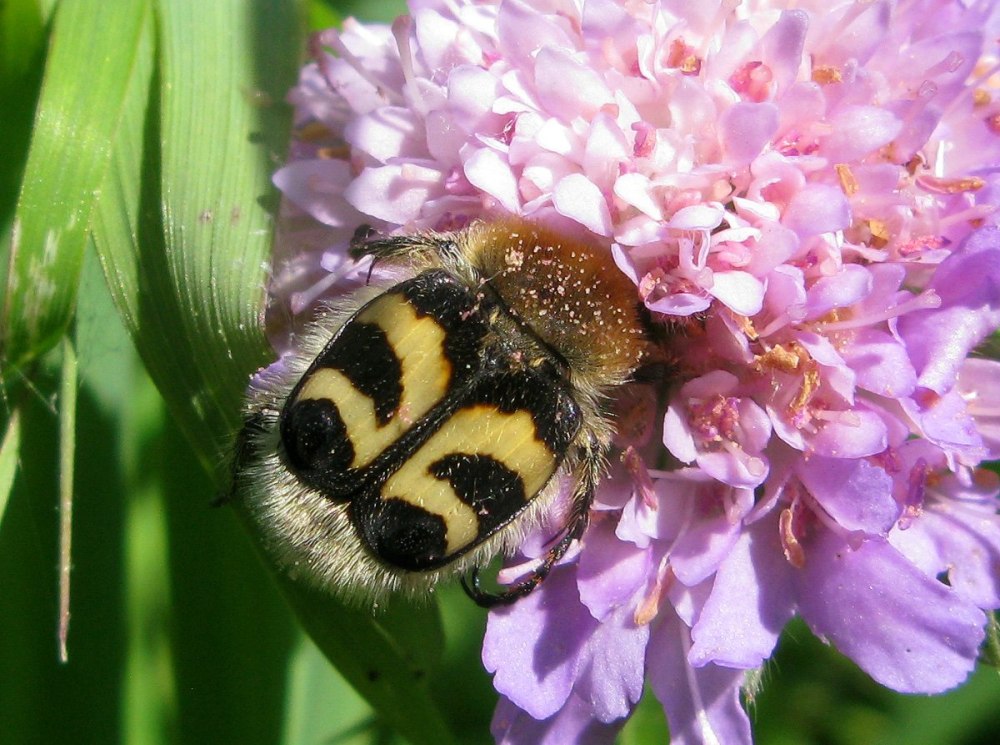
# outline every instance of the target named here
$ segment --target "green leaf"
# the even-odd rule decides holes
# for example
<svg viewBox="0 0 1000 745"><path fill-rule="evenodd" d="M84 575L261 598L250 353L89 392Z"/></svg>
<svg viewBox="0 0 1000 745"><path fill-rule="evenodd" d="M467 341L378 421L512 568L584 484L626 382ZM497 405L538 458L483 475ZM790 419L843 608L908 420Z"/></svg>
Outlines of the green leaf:
<svg viewBox="0 0 1000 745"><path fill-rule="evenodd" d="M93 3L82 0L65 0L57 10L24 178L10 237L7 271L0 289L4 293L0 307L0 347L6 363L19 368L55 345L65 330L73 312L91 214L111 158L112 147L120 120L123 100L145 10L145 3L123 0Z"/></svg>
<svg viewBox="0 0 1000 745"><path fill-rule="evenodd" d="M670 737L663 708L652 692L651 687L647 685L635 710L625 724L617 740L618 745L641 745L645 743L661 742L666 743L670 741Z"/></svg>
<svg viewBox="0 0 1000 745"><path fill-rule="evenodd" d="M296 77L300 38L293 5L229 0L210 4L179 0L160 4L159 78L154 71L152 44L147 23L126 98L122 129L95 223L95 243L116 302L144 360L172 412L206 464L218 464L238 422L241 397L250 373L271 355L260 326L273 227L269 207L275 204L270 179L288 144L289 111L279 104ZM337 607L333 602L290 587L286 591L326 655L388 721L415 742L450 742L450 737L420 681L433 661L427 653L441 646L436 614L411 611L400 624Z"/></svg>
<svg viewBox="0 0 1000 745"><path fill-rule="evenodd" d="M986 629L986 639L983 646L981 657L981 661L985 664L995 669L1000 668L1000 619L997 612L994 611L988 614L988 619Z"/></svg>
<svg viewBox="0 0 1000 745"><path fill-rule="evenodd" d="M241 398L250 373L268 360L270 353L261 328L267 265L271 246L276 198L270 179L287 146L291 112L281 101L294 81L302 43L297 7L293 2L164 0L158 4L160 65L147 97L142 94L151 67L137 71L111 181L103 199L94 237L112 290L142 357L174 416L210 470L223 463L237 425Z"/></svg>
<svg viewBox="0 0 1000 745"><path fill-rule="evenodd" d="M210 469L218 466L236 428L241 396L250 372L267 360L268 348L260 328L266 263L271 245L273 193L269 178L288 141L289 111L279 103L294 79L301 38L294 4L227 0L208 4L183 0L160 3L160 73L152 80L151 48L147 37L142 66L136 68L126 118L95 227L95 242L114 296L143 359L174 416Z"/></svg>
<svg viewBox="0 0 1000 745"><path fill-rule="evenodd" d="M426 687L427 679L443 646L436 605L417 607L401 601L394 602L377 616L347 607L330 597L304 588L282 577L281 585L307 631L324 654L363 697L371 703L383 720L414 744L444 745L456 742Z"/></svg>
<svg viewBox="0 0 1000 745"><path fill-rule="evenodd" d="M63 338L59 398L59 626L58 630L59 658L64 663L68 661L67 639L69 630L70 608L70 588L72 560L72 525L75 465L78 369L77 357L70 338Z"/></svg>
<svg viewBox="0 0 1000 745"><path fill-rule="evenodd" d="M364 21L377 21L390 23L400 15L407 13L407 6L405 0L384 0L375 4L369 0L331 0L330 5L334 7L342 18L355 17Z"/></svg>
<svg viewBox="0 0 1000 745"><path fill-rule="evenodd" d="M15 409L6 423L6 427L0 447L0 526L2 524L8 501L14 482L18 464L21 434L20 409Z"/></svg>
<svg viewBox="0 0 1000 745"><path fill-rule="evenodd" d="M158 4L161 26L160 134L161 142L161 198L164 254L142 262L145 273L156 270L150 284L158 310L169 321L154 331L154 340L182 360L183 367L172 380L153 374L172 407L191 410L203 426L194 443L210 463L219 463L219 446L228 447L238 423L240 403L249 374L271 356L261 329L267 263L270 257L277 195L269 179L288 147L291 111L281 102L295 78L302 47L299 17L295 3L239 0L164 0ZM148 329L139 327L141 342L148 347Z"/></svg>
<svg viewBox="0 0 1000 745"><path fill-rule="evenodd" d="M309 31L317 31L341 25L342 18L339 13L325 0L309 0L307 3L307 20Z"/></svg>
<svg viewBox="0 0 1000 745"><path fill-rule="evenodd" d="M0 280L3 284L8 261L10 229L31 135L31 125L41 83L46 39L45 25L48 19L38 0L8 0L0 5L0 99L3 103L0 115L0 140L3 144L4 157L0 159L0 268Z"/></svg>
<svg viewBox="0 0 1000 745"><path fill-rule="evenodd" d="M294 652L290 669L285 721L282 742L291 745L366 745L377 742L372 709L331 665L314 643L304 636Z"/></svg>
<svg viewBox="0 0 1000 745"><path fill-rule="evenodd" d="M37 0L9 0L0 5L0 85L6 86L31 74L39 51L42 47L45 38L44 27L46 20L43 16L44 11Z"/></svg>

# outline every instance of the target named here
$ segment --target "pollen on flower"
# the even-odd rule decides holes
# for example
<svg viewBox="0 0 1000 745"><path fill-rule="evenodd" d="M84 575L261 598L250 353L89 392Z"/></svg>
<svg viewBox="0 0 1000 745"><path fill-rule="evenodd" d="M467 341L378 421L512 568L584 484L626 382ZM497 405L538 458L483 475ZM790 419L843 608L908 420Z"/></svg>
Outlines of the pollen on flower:
<svg viewBox="0 0 1000 745"><path fill-rule="evenodd" d="M996 490L1000 485L1000 474L986 468L977 468L972 471L973 477L973 481L977 488L987 491Z"/></svg>
<svg viewBox="0 0 1000 745"><path fill-rule="evenodd" d="M524 255L523 251L511 249L506 252L504 259L507 266L512 269L519 269L523 266L524 260Z"/></svg>
<svg viewBox="0 0 1000 745"><path fill-rule="evenodd" d="M733 439L738 417L738 402L735 398L717 395L708 399L689 403L690 421L694 429L702 440L718 442L724 439Z"/></svg>
<svg viewBox="0 0 1000 745"><path fill-rule="evenodd" d="M834 167L839 181L844 192L848 197L852 196L858 192L860 187L857 180L848 164L836 164Z"/></svg>
<svg viewBox="0 0 1000 745"><path fill-rule="evenodd" d="M888 226L884 221L874 219L870 219L866 221L870 234L869 244L874 248L883 248L890 242L891 236Z"/></svg>
<svg viewBox="0 0 1000 745"><path fill-rule="evenodd" d="M973 105L979 108L989 105L992 101L992 96L989 91L983 88L977 88L973 90Z"/></svg>
<svg viewBox="0 0 1000 745"><path fill-rule="evenodd" d="M768 369L788 373L793 373L797 371L804 360L802 353L798 348L790 349L784 345L777 344L755 358L755 364L759 370L763 371Z"/></svg>
<svg viewBox="0 0 1000 745"><path fill-rule="evenodd" d="M956 179L950 179L940 178L926 174L918 177L917 180L918 184L929 191L945 194L956 194L964 192L973 192L982 189L986 183L981 177L971 177Z"/></svg>
<svg viewBox="0 0 1000 745"><path fill-rule="evenodd" d="M908 488L903 503L903 510L897 522L901 530L909 529L912 524L922 513L927 489L933 486L937 478L924 458L920 458L911 467L907 484Z"/></svg>
<svg viewBox="0 0 1000 745"><path fill-rule="evenodd" d="M843 75L841 71L838 67L821 65L814 68L811 77L812 81L820 85L824 85L839 84L843 82Z"/></svg>
<svg viewBox="0 0 1000 745"><path fill-rule="evenodd" d="M323 123L316 121L309 121L296 128L294 134L297 139L304 142L321 142L329 139L334 136L328 127Z"/></svg>
<svg viewBox="0 0 1000 745"><path fill-rule="evenodd" d="M345 143L340 144L324 146L317 148L316 153L316 158L331 160L349 160L351 152L349 146Z"/></svg>
<svg viewBox="0 0 1000 745"><path fill-rule="evenodd" d="M633 617L634 623L638 626L644 626L652 622L659 613L660 605L673 583L675 577L669 564L664 557L657 570L653 584L647 593L641 598L636 607Z"/></svg>
<svg viewBox="0 0 1000 745"><path fill-rule="evenodd" d="M800 540L799 532L803 530L802 524L804 511L800 502L796 501L792 506L782 510L779 517L779 528L784 555L787 561L796 569L804 569L806 562L805 550Z"/></svg>
<svg viewBox="0 0 1000 745"><path fill-rule="evenodd" d="M802 377L801 383L795 397L789 404L788 409L789 413L800 413L804 411L821 385L821 377L819 371L814 368L804 370Z"/></svg>
<svg viewBox="0 0 1000 745"><path fill-rule="evenodd" d="M678 38L673 41L670 46L669 53L666 60L666 66L678 69L683 75L696 75L700 72L701 66L701 60L696 53L694 48L685 43L683 39Z"/></svg>
<svg viewBox="0 0 1000 745"><path fill-rule="evenodd" d="M620 457L632 479L637 492L645 506L649 509L654 511L658 509L659 503L650 474L646 465L636 448L629 444L623 451Z"/></svg>

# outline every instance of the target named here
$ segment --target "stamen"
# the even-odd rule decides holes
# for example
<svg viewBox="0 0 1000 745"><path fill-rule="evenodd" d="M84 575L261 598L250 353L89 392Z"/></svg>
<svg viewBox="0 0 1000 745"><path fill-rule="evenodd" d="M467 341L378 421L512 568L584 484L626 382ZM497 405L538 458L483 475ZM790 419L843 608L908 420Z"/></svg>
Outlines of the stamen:
<svg viewBox="0 0 1000 745"><path fill-rule="evenodd" d="M795 518L794 511L797 501L792 506L781 511L779 518L779 529L783 550L787 561L796 569L801 569L805 566L806 558L805 551L795 533Z"/></svg>
<svg viewBox="0 0 1000 745"><path fill-rule="evenodd" d="M641 457L633 446L628 446L620 457L627 470L632 477L636 490L642 501L650 510L657 511L659 504L650 473Z"/></svg>
<svg viewBox="0 0 1000 745"><path fill-rule="evenodd" d="M410 35L413 25L413 19L406 14L397 18L390 27L398 48L401 68L404 80L404 89L409 94L411 106L422 114L426 116L429 112L426 102L419 87L418 81L414 68Z"/></svg>
<svg viewBox="0 0 1000 745"><path fill-rule="evenodd" d="M823 332L847 330L848 329L868 327L880 322L884 322L911 312L939 308L942 300L932 288L914 296L908 300L886 309L881 313L864 315L841 321L817 324L817 330Z"/></svg>
<svg viewBox="0 0 1000 745"><path fill-rule="evenodd" d="M667 557L665 555L660 561L654 582L650 590L638 605L634 613L634 621L637 626L647 625L657 616L662 598L672 585L675 577Z"/></svg>

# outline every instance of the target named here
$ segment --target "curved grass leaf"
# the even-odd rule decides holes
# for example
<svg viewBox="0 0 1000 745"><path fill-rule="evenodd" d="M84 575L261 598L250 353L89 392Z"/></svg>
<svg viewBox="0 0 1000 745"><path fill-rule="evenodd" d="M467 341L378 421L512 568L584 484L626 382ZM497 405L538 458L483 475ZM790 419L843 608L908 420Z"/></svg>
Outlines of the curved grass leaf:
<svg viewBox="0 0 1000 745"><path fill-rule="evenodd" d="M20 447L21 432L20 409L15 409L7 421L2 441L0 441L0 526L2 523L10 493L12 489L17 469Z"/></svg>
<svg viewBox="0 0 1000 745"><path fill-rule="evenodd" d="M69 630L70 608L70 577L72 562L72 527L76 442L77 392L79 382L77 357L72 343L68 337L64 337L62 345L62 358L60 368L59 407L59 605L58 650L60 662L68 662L67 638Z"/></svg>
<svg viewBox="0 0 1000 745"><path fill-rule="evenodd" d="M379 616L346 607L330 597L306 590L283 578L281 584L305 628L324 655L334 663L338 670L375 709L384 721L414 744L447 745L455 741L427 688L428 677L443 647L436 605L418 607L402 602L394 603Z"/></svg>
<svg viewBox="0 0 1000 745"><path fill-rule="evenodd" d="M0 161L0 286L6 286L10 229L31 134L31 125L40 87L45 53L47 10L36 0L9 0L0 4L0 101L4 102L0 115L0 140L4 146L4 156Z"/></svg>
<svg viewBox="0 0 1000 745"><path fill-rule="evenodd" d="M159 20L156 50L147 21L130 83L120 136L95 223L94 238L114 298L145 362L173 416L217 477L238 418L241 397L249 374L270 356L261 328L267 262L272 239L271 208L276 204L269 178L284 153L290 122L288 109L278 104L294 80L300 47L294 4L224 0L209 4L187 0L163 1L154 6ZM430 662L425 653L441 646L427 641L440 632L436 614L416 611L396 625L342 608L326 598L286 584L285 591L318 645L383 718L415 743L445 743L451 740L422 683Z"/></svg>
<svg viewBox="0 0 1000 745"><path fill-rule="evenodd" d="M226 1L208 3L180 0L156 4L159 26L158 67L137 68L124 128L94 234L111 289L141 354L176 420L191 440L205 465L222 480L221 465L236 427L243 388L250 373L266 361L268 353L260 325L272 228L270 206L274 199L269 177L286 146L290 113L279 103L293 78L299 51L298 19L292 3Z"/></svg>
<svg viewBox="0 0 1000 745"><path fill-rule="evenodd" d="M143 3L126 0L92 3L85 0L66 0L57 8L26 168L10 237L7 273L1 290L4 294L0 311L0 344L6 363L18 369L53 346L65 330L72 315L91 215L109 164L131 66L128 62L134 57L143 15Z"/></svg>

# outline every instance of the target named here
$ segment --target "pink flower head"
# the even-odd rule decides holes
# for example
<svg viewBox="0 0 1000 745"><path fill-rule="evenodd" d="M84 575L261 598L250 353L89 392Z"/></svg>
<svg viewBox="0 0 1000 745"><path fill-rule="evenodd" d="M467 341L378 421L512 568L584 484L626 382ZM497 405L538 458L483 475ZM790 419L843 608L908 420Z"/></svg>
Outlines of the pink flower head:
<svg viewBox="0 0 1000 745"><path fill-rule="evenodd" d="M349 22L316 38L313 58L292 94L298 124L290 161L274 178L286 197L273 291L277 319L309 309L318 299L363 283L368 270L345 257L350 236L364 223L386 233L453 229L487 214L512 213L602 240L655 322L669 330L675 368L658 395L626 401L630 421L656 422L654 437L622 438L622 460L599 494L590 529L544 584L526 599L490 614L483 656L502 698L492 726L498 742L611 742L649 680L678 743L749 742L751 729L738 700L743 673L768 659L784 624L796 614L881 683L900 691L934 693L960 684L974 666L988 611L1000 607L998 484L979 464L1000 454L998 363L969 356L1000 323L1000 12L993 0L887 2L747 0L410 0L410 15L389 27ZM275 348L287 348L287 330L272 324Z"/></svg>

